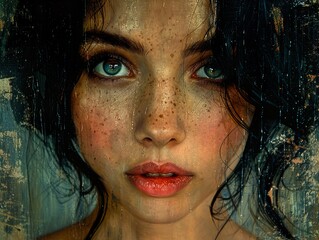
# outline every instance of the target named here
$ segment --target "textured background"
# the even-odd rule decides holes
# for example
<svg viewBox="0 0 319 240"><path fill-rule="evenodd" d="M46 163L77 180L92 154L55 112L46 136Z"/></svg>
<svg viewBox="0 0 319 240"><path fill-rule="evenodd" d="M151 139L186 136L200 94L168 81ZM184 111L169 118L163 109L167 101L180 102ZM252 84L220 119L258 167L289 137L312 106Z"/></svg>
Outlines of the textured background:
<svg viewBox="0 0 319 240"><path fill-rule="evenodd" d="M9 66L0 66L0 239L6 240L33 239L37 236L60 228L78 220L86 215L94 206L95 200L90 198L79 205L79 214L75 212L78 202L77 196L65 197L72 188L68 185L62 172L56 167L54 156L49 150L44 147L39 136L35 133L22 126L17 125L10 105L12 98L10 81L15 77L15 73L10 72ZM285 173L282 184L287 190L280 193L279 200L281 211L288 216L287 222L291 222L292 229L299 239L319 239L319 151L319 132L315 129L309 137L309 146ZM249 213L249 209L254 211L254 204L247 194L254 189L254 185L249 183L245 192L241 207L234 218L240 223L252 230L263 239L274 239L277 237L265 234L254 222ZM8 24L12 21L16 0L0 0L0 57L3 57ZM289 130L281 125L268 145L272 149L276 149L276 145L289 138Z"/></svg>

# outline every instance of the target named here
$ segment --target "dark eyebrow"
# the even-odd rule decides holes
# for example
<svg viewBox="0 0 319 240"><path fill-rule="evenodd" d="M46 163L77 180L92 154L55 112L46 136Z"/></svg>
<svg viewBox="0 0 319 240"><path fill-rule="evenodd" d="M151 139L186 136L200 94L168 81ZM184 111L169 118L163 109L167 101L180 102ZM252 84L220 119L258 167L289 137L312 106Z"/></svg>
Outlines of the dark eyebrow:
<svg viewBox="0 0 319 240"><path fill-rule="evenodd" d="M115 46L138 53L139 54L145 54L145 50L143 46L143 45L138 42L132 40L120 35L106 32L104 31L90 30L92 31L86 31L84 34L84 43L87 42L95 42L99 43L108 44Z"/></svg>
<svg viewBox="0 0 319 240"><path fill-rule="evenodd" d="M204 40L196 42L186 47L186 48L183 55L186 57L193 54L198 53L200 53L208 51L212 51L212 39L207 39L209 40Z"/></svg>
<svg viewBox="0 0 319 240"><path fill-rule="evenodd" d="M84 34L84 43L87 42L95 42L99 43L108 44L129 50L135 52L139 54L144 54L147 52L146 51L142 44L140 43L123 36L117 34L105 32L106 31L93 30L89 30L91 31L86 31ZM212 47L211 43L212 39L208 39L208 40L199 41L194 43L187 46L183 53L183 56L186 57L193 54L200 52L202 52L211 51Z"/></svg>

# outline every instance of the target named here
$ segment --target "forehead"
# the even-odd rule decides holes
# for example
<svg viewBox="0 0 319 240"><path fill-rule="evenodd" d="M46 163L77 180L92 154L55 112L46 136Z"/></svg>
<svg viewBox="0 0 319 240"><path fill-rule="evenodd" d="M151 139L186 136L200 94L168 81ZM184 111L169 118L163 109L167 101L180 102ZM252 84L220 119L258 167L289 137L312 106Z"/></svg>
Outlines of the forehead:
<svg viewBox="0 0 319 240"><path fill-rule="evenodd" d="M96 0L89 6L90 12L86 16L84 24L85 31L95 29L111 32L139 36L155 36L153 35L169 36L172 38L189 36L195 33L204 37L208 31L214 29L213 25L215 17L214 4L209 0L120 0L100 0L98 5Z"/></svg>

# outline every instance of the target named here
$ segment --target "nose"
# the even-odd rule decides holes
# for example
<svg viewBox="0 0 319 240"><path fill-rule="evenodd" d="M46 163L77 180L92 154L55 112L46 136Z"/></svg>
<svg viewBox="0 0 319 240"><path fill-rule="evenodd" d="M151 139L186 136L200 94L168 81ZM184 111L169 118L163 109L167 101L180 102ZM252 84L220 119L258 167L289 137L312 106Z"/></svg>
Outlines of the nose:
<svg viewBox="0 0 319 240"><path fill-rule="evenodd" d="M183 108L182 93L181 89L173 82L168 80L163 80L158 83L155 81L144 87L143 93L140 97L140 101L137 117L135 132L135 137L137 141L146 147L155 146L159 148L166 146L173 146L182 142L185 138L186 134L184 124L185 108Z"/></svg>

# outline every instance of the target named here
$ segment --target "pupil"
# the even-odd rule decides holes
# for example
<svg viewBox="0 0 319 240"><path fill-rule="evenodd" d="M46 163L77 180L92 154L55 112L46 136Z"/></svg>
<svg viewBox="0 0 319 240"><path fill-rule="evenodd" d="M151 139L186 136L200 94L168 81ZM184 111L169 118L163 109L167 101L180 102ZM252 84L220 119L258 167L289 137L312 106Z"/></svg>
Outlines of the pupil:
<svg viewBox="0 0 319 240"><path fill-rule="evenodd" d="M221 74L221 70L219 69L214 69L214 68L209 66L205 66L204 68L205 74L207 74L208 77L212 78L216 78L220 76Z"/></svg>
<svg viewBox="0 0 319 240"><path fill-rule="evenodd" d="M103 68L105 72L109 75L115 75L120 72L121 68L122 68L122 64L118 62L112 63L106 62L103 64Z"/></svg>

